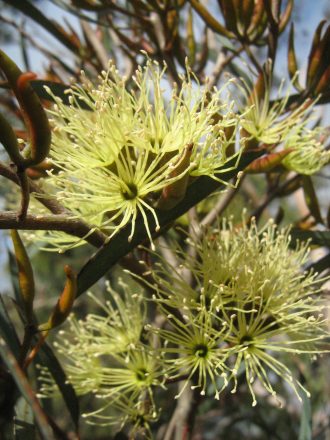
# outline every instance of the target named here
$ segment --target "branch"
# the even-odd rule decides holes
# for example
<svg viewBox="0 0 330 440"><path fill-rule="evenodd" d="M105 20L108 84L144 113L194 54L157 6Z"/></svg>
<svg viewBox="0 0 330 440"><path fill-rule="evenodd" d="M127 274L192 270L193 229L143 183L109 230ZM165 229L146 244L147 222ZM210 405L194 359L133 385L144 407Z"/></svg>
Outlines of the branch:
<svg viewBox="0 0 330 440"><path fill-rule="evenodd" d="M265 196L265 197L261 204L256 208L251 216L251 217L255 217L257 221L259 220L263 212L268 205L278 196L285 190L292 185L299 184L300 178L301 178L299 174L295 174L292 178L290 178L283 183L282 185L278 186ZM299 188L297 186L297 188L295 190Z"/></svg>
<svg viewBox="0 0 330 440"><path fill-rule="evenodd" d="M227 208L238 192L245 177L245 173L240 180L236 187L228 189L224 196L219 198L218 202L215 205L203 219L201 220L200 225L201 227L200 231L201 235L206 227L214 223L215 220L222 215L222 214Z"/></svg>
<svg viewBox="0 0 330 440"><path fill-rule="evenodd" d="M19 220L16 211L9 211L7 212L0 212L0 229L11 229L34 230L47 230L60 231L81 238L83 238L88 242L94 246L99 247L104 244L106 237L102 232L94 230L92 226L78 219L74 219L70 218L66 215L36 215L28 214L23 220Z"/></svg>
<svg viewBox="0 0 330 440"><path fill-rule="evenodd" d="M32 180L28 178L30 193L35 193L34 196L41 203L54 214L67 214L70 212L67 210L54 199L45 198L46 194L39 186L39 185ZM10 180L15 184L20 185L20 182L16 172L14 172L12 167L6 165L0 162L0 175Z"/></svg>
<svg viewBox="0 0 330 440"><path fill-rule="evenodd" d="M80 219L74 219L69 216L73 214L54 199L46 198L47 194L33 180L28 179L30 193L34 192L34 197L55 215L39 215L35 216L30 214L23 220L18 220L17 213L11 212L6 212L0 213L0 229L15 229L38 230L57 230L82 238L86 237L85 240L94 246L99 247L103 245L107 236L100 231L95 229L93 225L91 225ZM19 186L19 180L17 174L9 167L0 162L0 175L7 178Z"/></svg>

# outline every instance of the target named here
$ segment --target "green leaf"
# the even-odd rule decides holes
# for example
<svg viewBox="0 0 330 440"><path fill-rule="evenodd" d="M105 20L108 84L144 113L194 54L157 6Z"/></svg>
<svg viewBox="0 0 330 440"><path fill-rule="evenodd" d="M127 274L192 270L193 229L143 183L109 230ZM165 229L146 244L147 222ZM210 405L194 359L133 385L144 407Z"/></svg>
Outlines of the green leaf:
<svg viewBox="0 0 330 440"><path fill-rule="evenodd" d="M310 400L306 395L304 392L301 397L302 397L303 403L301 417L300 421L299 440L312 440L312 419L311 404Z"/></svg>
<svg viewBox="0 0 330 440"><path fill-rule="evenodd" d="M310 176L302 176L302 180L305 200L310 212L314 218L317 222L322 224L324 223L322 217L317 197L312 180Z"/></svg>
<svg viewBox="0 0 330 440"><path fill-rule="evenodd" d="M11 350L14 354L17 359L20 351L20 345L19 340L6 308L6 305L4 299L4 295L0 294L0 336L4 339Z"/></svg>
<svg viewBox="0 0 330 440"><path fill-rule="evenodd" d="M12 376L18 388L22 395L30 405L34 415L36 425L38 428L40 436L42 440L55 440L52 430L49 425L48 419L41 406L23 371L18 364L16 359L3 338L0 338L0 355Z"/></svg>
<svg viewBox="0 0 330 440"><path fill-rule="evenodd" d="M330 231L323 231L317 230L317 231L294 229L296 228L292 229L290 234L291 236L292 244L294 245L297 240L301 241L305 241L309 240L312 245L314 245L330 247Z"/></svg>
<svg viewBox="0 0 330 440"><path fill-rule="evenodd" d="M190 3L195 10L200 16L207 25L210 28L215 32L230 38L234 35L224 27L203 5L196 0L190 0Z"/></svg>
<svg viewBox="0 0 330 440"><path fill-rule="evenodd" d="M30 406L24 398L20 397L17 401L15 407L14 431L15 435L15 440L35 440L37 436L36 433L36 429L34 425L34 420L33 413Z"/></svg>
<svg viewBox="0 0 330 440"><path fill-rule="evenodd" d="M38 362L47 368L54 379L60 391L64 401L70 414L72 421L77 431L78 428L79 418L79 406L77 397L75 391L71 384L67 383L67 378L64 371L55 355L48 344L44 343L41 348L37 355Z"/></svg>
<svg viewBox="0 0 330 440"><path fill-rule="evenodd" d="M325 270L329 269L330 267L330 253L328 253L328 254L321 258L317 261L316 262L311 264L306 268L309 272L311 270L314 272L321 273Z"/></svg>
<svg viewBox="0 0 330 440"><path fill-rule="evenodd" d="M22 298L21 297L18 279L18 269L15 257L11 250L8 247L7 252L8 250L9 270L12 287L13 287L14 295L15 300L19 307L23 308Z"/></svg>
<svg viewBox="0 0 330 440"><path fill-rule="evenodd" d="M141 216L137 218L135 232L132 240L128 243L128 238L131 226L128 225L112 238L110 242L106 244L96 252L92 258L85 264L78 275L78 289L77 296L81 295L95 283L114 265L123 257L130 252L137 246L147 241L147 236L143 220ZM185 213L191 208L215 191L220 189L224 185L206 176L201 176L188 186L186 196L173 208L167 211L156 210L161 229L165 229L169 225L176 219ZM237 167L234 166L236 159L229 161L224 167L232 170L222 173L218 172L218 177L224 181L228 181L237 175L238 171L242 170L251 162L262 154L262 151L253 151L243 154ZM148 213L148 223L151 225L155 223L152 214Z"/></svg>

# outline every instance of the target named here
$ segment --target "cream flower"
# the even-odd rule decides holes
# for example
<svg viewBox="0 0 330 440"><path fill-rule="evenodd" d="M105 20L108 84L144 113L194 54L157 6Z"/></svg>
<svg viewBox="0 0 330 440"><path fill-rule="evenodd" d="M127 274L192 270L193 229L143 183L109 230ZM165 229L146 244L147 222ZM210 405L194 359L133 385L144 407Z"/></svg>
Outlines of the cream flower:
<svg viewBox="0 0 330 440"><path fill-rule="evenodd" d="M328 136L325 130L321 128L308 129L307 127L299 125L291 129L284 141L284 149L292 149L293 151L285 157L282 163L285 167L298 173L307 175L311 175L319 171L322 167L330 162L330 152L323 148L323 142L321 142L321 137Z"/></svg>
<svg viewBox="0 0 330 440"><path fill-rule="evenodd" d="M150 326L147 327L158 336L163 344L162 348L160 349L165 368L166 374L170 380L180 379L184 377L185 382L176 398L180 396L186 387L192 382L192 388L198 388L201 395L205 395L209 382L213 384L215 398L218 399L222 389L226 387L228 383L224 362L227 355L226 350L222 350L224 334L226 331L226 326L218 327L214 325L213 309L209 307L205 307L205 298L202 294L200 298L201 303L197 310L193 310L186 305L183 309L182 319L180 319L173 314L167 313L167 309L163 305L161 297L157 299L161 305L162 310L166 315L169 324L168 328L157 328ZM218 379L221 377L223 384L219 391Z"/></svg>
<svg viewBox="0 0 330 440"><path fill-rule="evenodd" d="M140 435L149 440L152 440L153 438L150 428L150 424L157 421L158 417L158 413L152 404L144 402L143 400L132 400L124 396L111 401L104 407L91 413L83 414L82 417L86 418L87 423L102 426L114 425L121 429L128 425L130 427L129 432L131 438ZM106 411L111 408L111 411Z"/></svg>
<svg viewBox="0 0 330 440"><path fill-rule="evenodd" d="M120 280L119 284L124 293L120 295L108 285L109 300L104 303L91 295L94 300L100 307L99 314L88 314L85 320L78 320L73 316L69 317L68 328L60 331L54 346L62 359L67 378L79 395L91 394L96 398L96 409L83 415L92 423L113 424L113 409L122 412L120 417L123 422L131 422L138 427L138 419L134 420L135 416L145 414L146 428L148 420L155 419L157 415L153 400L153 387L162 386L163 378L163 370L162 361L157 353L148 345L141 342L145 321L141 289L132 289ZM43 367L40 374L41 387L40 392L40 397L47 397L57 394L57 388L49 372ZM143 402L148 402L145 407ZM110 405L112 410L108 411Z"/></svg>
<svg viewBox="0 0 330 440"><path fill-rule="evenodd" d="M304 126L307 120L310 120L312 116L312 101L308 100L299 105L293 110L288 110L288 103L292 89L293 80L287 88L283 98L282 94L284 87L284 81L282 81L276 94L275 99L271 100L271 91L272 85L270 80L265 76L262 81L262 85L258 86L263 90L258 90L258 87L252 90L244 81L243 84L236 82L238 88L245 98L246 104L242 106L241 111L244 115L241 122L242 127L253 139L266 144L278 144L285 141L286 137L292 128L300 125Z"/></svg>
<svg viewBox="0 0 330 440"><path fill-rule="evenodd" d="M172 365L171 372L177 367L177 376L183 370L198 372L198 383L204 390L206 381L216 383L217 377L231 370L228 380L233 379L235 383L233 393L237 385L237 375L245 370L246 382L256 405L256 397L252 383L257 379L267 391L276 396L270 377L271 371L288 383L300 398L298 388L304 389L281 358L281 354L301 355L305 354L316 355L322 352L322 343L327 334L324 315L326 306L320 295L316 274L303 272L302 268L307 261L308 250L306 245L299 245L293 250L289 249L290 239L289 230L280 231L270 222L259 231L253 222L250 228L244 225L236 230L231 222L224 221L220 229L209 231L198 243L189 238L190 245L195 246L197 255L194 259L186 256L182 250L176 250L178 264L176 269L172 267L162 258L154 271L158 294L157 299L163 310L180 309L183 315L183 322L175 318L168 319L174 330L157 330L157 334L172 345L163 352L176 353L176 357L169 360ZM198 345L198 335L201 339L205 357L202 365L199 358L193 355L193 347ZM183 269L192 271L192 285L184 280L181 274ZM200 319L205 314L207 319ZM218 364L213 364L218 357Z"/></svg>
<svg viewBox="0 0 330 440"><path fill-rule="evenodd" d="M68 92L71 105L64 105L59 98L53 97L57 103L51 112L54 131L51 158L56 168L47 179L54 197L72 212L73 217L82 218L111 236L130 223L131 229L128 239L133 238L137 216L142 216L150 241L152 232L159 227L156 208L166 208L166 201L157 202L171 184L181 182L184 189L189 182L189 176L207 175L218 180L217 172L233 155L228 153L228 148L236 140L236 130L239 119L231 110L234 105L220 99L221 92L215 89L210 92L198 85L193 86L187 67L187 78L182 77L180 89L175 84L169 97L163 86L166 67L161 70L156 62L148 60L144 68L139 67L130 87L111 63L107 72L102 72L97 88L83 76L83 86L73 86ZM72 245L79 243L76 238L71 238ZM147 218L147 213L151 213L153 218L151 222ZM50 235L49 243L58 244ZM240 146L234 156L238 157L241 152ZM215 114L219 122L214 122Z"/></svg>

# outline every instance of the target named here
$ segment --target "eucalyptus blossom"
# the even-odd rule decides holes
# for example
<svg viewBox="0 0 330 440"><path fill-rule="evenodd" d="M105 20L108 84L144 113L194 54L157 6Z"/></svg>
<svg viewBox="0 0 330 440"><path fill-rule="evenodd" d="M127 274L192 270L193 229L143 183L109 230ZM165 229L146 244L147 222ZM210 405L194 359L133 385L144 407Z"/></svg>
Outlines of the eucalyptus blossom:
<svg viewBox="0 0 330 440"><path fill-rule="evenodd" d="M244 114L242 121L242 128L249 134L251 138L268 145L274 144L277 145L286 140L292 128L299 129L306 125L306 121L313 119L313 106L314 102L310 99L303 101L300 105L290 108L289 101L293 88L294 78L284 92L285 81L283 80L278 88L276 95L273 99L271 95L272 83L266 75L257 84L253 90L244 82L242 83L236 82L237 88L242 94L245 100L245 104L241 106L241 110Z"/></svg>
<svg viewBox="0 0 330 440"><path fill-rule="evenodd" d="M303 125L298 125L290 130L284 142L284 148L293 150L283 159L282 163L287 169L292 170L305 175L312 175L318 171L330 161L330 152L324 148L324 141L329 135L325 129L318 127L310 129Z"/></svg>
<svg viewBox="0 0 330 440"><path fill-rule="evenodd" d="M48 90L57 104L50 111L54 134L50 156L54 166L47 180L48 193L71 211L73 218L81 218L107 234L110 238L126 225L131 224L128 240L134 235L137 216L141 216L150 240L153 232L160 228L156 209L168 209L184 196L185 189L193 177L205 175L221 181L220 173L229 169L225 165L230 158L239 158L245 140L240 140L236 153L232 148L236 141L236 132L240 118L232 112L234 103L227 100L222 90L203 88L199 83L193 84L193 79L197 80L190 71L188 65L186 74L181 76L181 85L173 84L170 90L165 88L166 65L162 68L155 62L147 59L146 66L138 68L131 81L121 77L114 64L110 62L108 70L100 75L98 85L94 85L83 74L82 85L73 85L68 91L70 105L65 104ZM42 237L56 248L64 249L84 242L72 236L69 240L56 238L60 234L56 232Z"/></svg>
<svg viewBox="0 0 330 440"><path fill-rule="evenodd" d="M253 406L257 402L253 384L256 380L274 397L276 393L271 378L271 373L275 373L291 387L300 399L299 389L309 393L298 381L281 355L299 356L306 355L313 357L325 351L324 340L329 334L326 329L326 304L322 297L316 273L303 271L309 254L308 246L299 244L292 249L289 229L279 230L271 221L259 230L253 221L250 227L244 223L236 229L232 222L224 220L218 229L209 230L199 241L188 236L188 241L195 250L194 257L186 256L184 250L177 247L172 248L178 261L175 269L160 256L153 273L156 281L157 300L163 310L181 310L182 319L168 314L169 329L154 330L165 341L164 356L172 354L168 359L171 374L178 375L186 370L193 384L200 386L204 395L207 383L212 383L216 390L216 397L219 397L218 384L222 384L220 391L233 379L234 385L232 392L236 391L238 374L245 374L247 386L251 393ZM193 274L189 282L183 275L187 269Z"/></svg>

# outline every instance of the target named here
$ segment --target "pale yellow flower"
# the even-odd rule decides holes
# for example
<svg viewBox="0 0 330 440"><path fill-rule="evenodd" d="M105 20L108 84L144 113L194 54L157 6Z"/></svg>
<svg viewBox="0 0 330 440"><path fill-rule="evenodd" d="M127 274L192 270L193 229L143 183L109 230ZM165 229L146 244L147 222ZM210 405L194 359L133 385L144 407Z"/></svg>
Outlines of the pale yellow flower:
<svg viewBox="0 0 330 440"><path fill-rule="evenodd" d="M182 77L180 89L175 84L169 94L164 87L166 67L161 70L156 62L148 60L144 68L139 67L130 87L110 62L108 71L102 73L97 88L83 76L83 86L73 86L68 92L71 105L64 105L59 98L53 97L57 103L51 112L54 131L51 158L56 167L47 180L52 195L77 218L81 218L100 229L111 237L126 225L131 224L128 240L133 238L137 216L142 218L150 240L153 232L159 228L156 210L157 203L162 193L170 184L184 180L183 187L187 185L190 176L206 175L221 181L217 173L232 156L239 157L241 150L240 145L236 153L228 153L227 148L236 141L236 130L239 120L232 111L233 104L220 99L221 92L215 89L210 92L198 85L193 84L187 67L187 78ZM62 242L57 233L48 235L48 241L56 247ZM71 237L66 246L79 244L83 241ZM80 102L91 111L81 108ZM219 122L213 122L216 114ZM231 134L228 139L228 126Z"/></svg>

